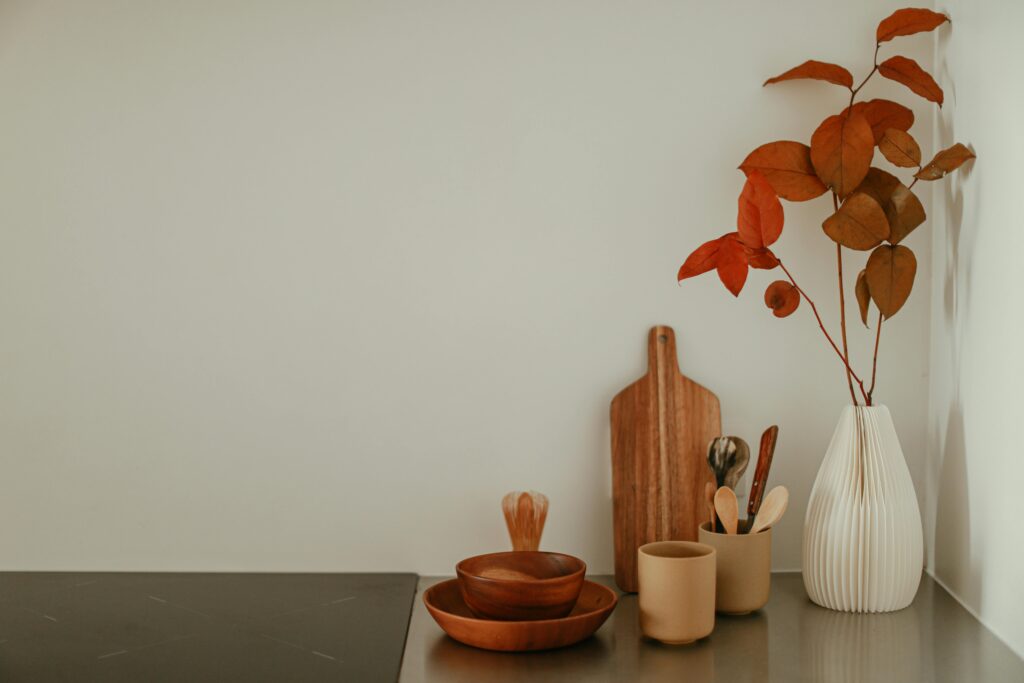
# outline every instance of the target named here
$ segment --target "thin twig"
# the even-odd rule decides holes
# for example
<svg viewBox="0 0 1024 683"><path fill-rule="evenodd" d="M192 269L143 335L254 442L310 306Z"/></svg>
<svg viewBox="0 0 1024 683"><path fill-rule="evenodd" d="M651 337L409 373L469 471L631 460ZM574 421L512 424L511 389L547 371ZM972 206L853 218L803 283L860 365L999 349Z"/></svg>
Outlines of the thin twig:
<svg viewBox="0 0 1024 683"><path fill-rule="evenodd" d="M868 406L872 405L872 399L876 381L878 353L882 324L884 319L881 311L879 311L874 350L872 368L872 373L870 387L867 393L867 397L866 401Z"/></svg>
<svg viewBox="0 0 1024 683"><path fill-rule="evenodd" d="M880 42L876 47L873 59L873 69L856 88L851 88L851 94L848 107L852 107L856 95L864 86L868 81L878 70L877 57L880 46Z"/></svg>
<svg viewBox="0 0 1024 683"><path fill-rule="evenodd" d="M844 291L841 244L836 243L838 283L840 310L841 336L843 355L847 370L847 376L848 386L853 404L857 406L857 398L853 386L849 361L849 356L846 325L845 306L845 296ZM839 210L837 195L833 192L833 199L835 210Z"/></svg>
<svg viewBox="0 0 1024 683"><path fill-rule="evenodd" d="M800 294L808 303L811 307L815 317L825 337L858 385L866 401L866 394L863 383L849 364L830 334L825 327L821 317L815 304L811 298L802 290L781 260L777 259L780 266L790 281Z"/></svg>

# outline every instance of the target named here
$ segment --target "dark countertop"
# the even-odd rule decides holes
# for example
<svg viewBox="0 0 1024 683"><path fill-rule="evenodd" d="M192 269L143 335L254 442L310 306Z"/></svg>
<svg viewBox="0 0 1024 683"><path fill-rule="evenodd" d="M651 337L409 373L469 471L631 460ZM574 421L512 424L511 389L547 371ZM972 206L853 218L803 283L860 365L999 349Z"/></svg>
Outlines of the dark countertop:
<svg viewBox="0 0 1024 683"><path fill-rule="evenodd" d="M816 683L910 683L920 681L940 683L1019 683L1024 680L1024 662L973 617L927 574L911 607L899 612L873 615L838 613L816 606L807 599L799 573L773 574L771 599L763 610L745 617L717 617L713 635L691 646L666 646L640 638L636 595L622 595L617 609L593 638L566 649L526 654L494 653L467 647L445 636L421 603L422 590L441 579L421 578L410 626L401 675L403 683L435 682L572 681L670 681L750 683L812 681ZM611 577L587 577L612 586Z"/></svg>
<svg viewBox="0 0 1024 683"><path fill-rule="evenodd" d="M0 573L0 680L6 683L66 681L198 682L267 681L394 681L398 674L417 578L415 574L226 574L144 573Z"/></svg>

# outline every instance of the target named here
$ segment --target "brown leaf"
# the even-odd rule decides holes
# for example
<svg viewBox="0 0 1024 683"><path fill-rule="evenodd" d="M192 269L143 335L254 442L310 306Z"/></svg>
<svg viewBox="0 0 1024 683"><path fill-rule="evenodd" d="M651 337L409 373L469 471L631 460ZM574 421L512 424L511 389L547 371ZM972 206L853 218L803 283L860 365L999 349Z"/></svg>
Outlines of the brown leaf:
<svg viewBox="0 0 1024 683"><path fill-rule="evenodd" d="M852 89L853 81L852 74L846 69L839 65L813 60L809 60L804 63L766 81L763 85L767 85L783 81L801 79L813 79L825 81Z"/></svg>
<svg viewBox="0 0 1024 683"><path fill-rule="evenodd" d="M756 170L763 174L778 196L791 201L803 201L816 198L828 190L815 173L810 156L810 148L806 145L793 141L776 141L761 146L751 152L739 167L748 176Z"/></svg>
<svg viewBox="0 0 1024 683"><path fill-rule="evenodd" d="M852 111L863 115L871 127L875 143L878 144L887 129L892 128L905 131L909 130L914 122L914 114L909 108L888 100L874 99L869 101L856 103L842 112Z"/></svg>
<svg viewBox="0 0 1024 683"><path fill-rule="evenodd" d="M923 70L914 60L901 56L893 56L877 66L880 75L905 85L917 94L930 101L937 102L941 108L944 98L943 91L930 74Z"/></svg>
<svg viewBox="0 0 1024 683"><path fill-rule="evenodd" d="M858 304L861 319L863 324L867 327L867 317L870 301L870 294L866 276L866 270L861 270L857 277L855 287L855 293Z"/></svg>
<svg viewBox="0 0 1024 683"><path fill-rule="evenodd" d="M960 143L956 143L951 147L941 151L923 168L914 177L924 180L936 180L955 170L968 160L975 158L975 154L969 149Z"/></svg>
<svg viewBox="0 0 1024 683"><path fill-rule="evenodd" d="M878 143L879 151L894 165L902 167L919 167L921 160L921 150L914 138L909 133L893 128L889 128Z"/></svg>
<svg viewBox="0 0 1024 683"><path fill-rule="evenodd" d="M748 247L757 249L769 246L777 240L783 228L784 218L783 208L774 190L761 173L756 170L749 174L738 201L739 206L737 224L740 240Z"/></svg>
<svg viewBox="0 0 1024 683"><path fill-rule="evenodd" d="M812 135L810 155L813 166L819 178L842 198L848 196L861 182L869 169L874 149L874 138L867 120L861 115L855 112L851 112L847 115L840 114L827 118Z"/></svg>
<svg viewBox="0 0 1024 683"><path fill-rule="evenodd" d="M895 244L902 240L925 220L925 211L919 199L894 176L880 169L872 167L856 192L871 195L882 206L890 227L889 242Z"/></svg>
<svg viewBox="0 0 1024 683"><path fill-rule="evenodd" d="M949 20L947 16L927 9L913 8L899 9L881 22L878 26L876 32L876 42L880 43L888 41L896 37L909 35L932 30Z"/></svg>
<svg viewBox="0 0 1024 683"><path fill-rule="evenodd" d="M912 251L904 246L881 245L872 252L866 266L866 278L871 297L885 317L890 318L903 306L910 294L916 273L916 259Z"/></svg>
<svg viewBox="0 0 1024 683"><path fill-rule="evenodd" d="M873 248L889 237L890 229L884 211L877 201L867 193L855 193L846 200L837 212L824 221L822 227L826 234L834 241L851 249L864 251Z"/></svg>
<svg viewBox="0 0 1024 683"><path fill-rule="evenodd" d="M745 283L748 272L748 265L743 245L738 238L737 233L730 233L721 237L721 243L718 258L717 269L720 280L733 295L738 297Z"/></svg>
<svg viewBox="0 0 1024 683"><path fill-rule="evenodd" d="M764 299L768 308L772 309L775 316L780 318L785 317L791 314L798 308L801 298L798 290L790 282L783 280L778 280L771 283L766 289Z"/></svg>

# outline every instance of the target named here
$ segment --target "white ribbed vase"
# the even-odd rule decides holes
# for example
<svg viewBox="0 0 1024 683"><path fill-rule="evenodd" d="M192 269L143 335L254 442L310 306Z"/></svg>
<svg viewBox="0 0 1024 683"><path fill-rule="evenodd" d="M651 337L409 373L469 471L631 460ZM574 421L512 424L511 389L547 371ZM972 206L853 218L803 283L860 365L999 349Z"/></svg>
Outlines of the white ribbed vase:
<svg viewBox="0 0 1024 683"><path fill-rule="evenodd" d="M824 607L845 612L891 612L908 606L915 596L922 574L923 540L920 513L914 487L887 407L846 406L841 416L811 493L804 526L803 551L803 577L806 590L812 601Z"/></svg>

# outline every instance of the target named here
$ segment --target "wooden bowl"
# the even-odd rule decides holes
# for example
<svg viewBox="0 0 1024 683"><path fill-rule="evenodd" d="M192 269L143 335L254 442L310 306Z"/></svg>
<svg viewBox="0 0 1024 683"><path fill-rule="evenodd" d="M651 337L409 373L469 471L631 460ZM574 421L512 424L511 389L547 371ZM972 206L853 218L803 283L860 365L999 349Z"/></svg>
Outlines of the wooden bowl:
<svg viewBox="0 0 1024 683"><path fill-rule="evenodd" d="M618 597L611 588L589 581L584 581L578 600L569 615L559 619L526 621L485 620L474 617L464 600L457 579L449 579L427 589L423 596L425 606L438 625L452 638L467 645L488 650L513 652L552 649L575 644L591 636L606 620L616 606Z"/></svg>
<svg viewBox="0 0 1024 683"><path fill-rule="evenodd" d="M533 551L513 551L480 555L463 560L455 567L465 603L480 618L514 620L538 620L559 618L568 615L577 601L583 584L586 566L582 560L565 554Z"/></svg>

